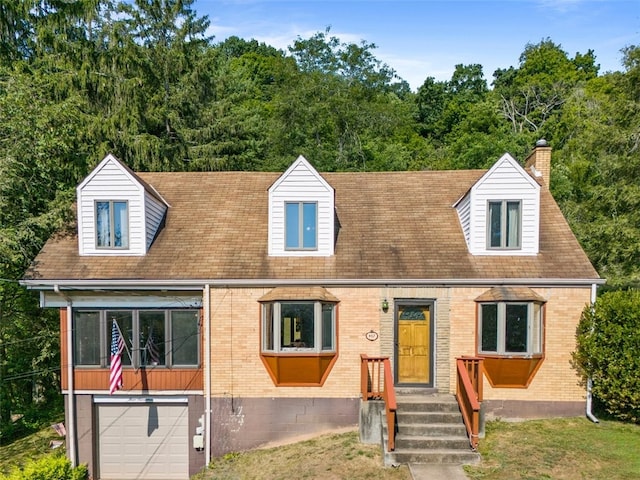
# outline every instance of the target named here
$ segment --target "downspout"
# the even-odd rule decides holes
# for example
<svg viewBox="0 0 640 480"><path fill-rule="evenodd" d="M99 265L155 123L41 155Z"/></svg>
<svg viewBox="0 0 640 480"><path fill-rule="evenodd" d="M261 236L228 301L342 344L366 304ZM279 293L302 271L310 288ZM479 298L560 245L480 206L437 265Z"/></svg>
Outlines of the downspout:
<svg viewBox="0 0 640 480"><path fill-rule="evenodd" d="M586 415L588 419L595 423L599 423L599 421L592 412L592 379L588 377L587 381L586 400ZM592 309L596 299L597 285L592 283L591 294L591 307Z"/></svg>
<svg viewBox="0 0 640 480"><path fill-rule="evenodd" d="M72 301L69 296L61 292L58 285L54 285L54 291L61 296L67 301L66 314L66 326L67 330L66 334L67 348L67 369L68 391L68 415L69 425L66 425L69 450L69 459L73 467L77 467L76 436L76 420L75 409L74 386L73 364L74 366L73 349L72 322Z"/></svg>
<svg viewBox="0 0 640 480"><path fill-rule="evenodd" d="M203 307L205 344L204 371L205 377L205 465L208 466L211 460L211 440L212 436L211 429L211 348L210 327L211 319L210 296L210 284L205 284L204 289Z"/></svg>

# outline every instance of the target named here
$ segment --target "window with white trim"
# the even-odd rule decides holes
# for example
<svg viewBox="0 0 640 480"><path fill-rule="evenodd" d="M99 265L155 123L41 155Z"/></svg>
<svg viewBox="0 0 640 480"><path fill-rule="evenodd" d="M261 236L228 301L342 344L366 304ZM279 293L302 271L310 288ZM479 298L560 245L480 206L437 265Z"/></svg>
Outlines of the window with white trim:
<svg viewBox="0 0 640 480"><path fill-rule="evenodd" d="M522 220L521 205L521 201L517 200L503 200L499 201L489 201L487 212L487 249L517 249L521 248L521 226Z"/></svg>
<svg viewBox="0 0 640 480"><path fill-rule="evenodd" d="M317 229L317 202L285 202L285 249L290 250L316 250L318 246Z"/></svg>
<svg viewBox="0 0 640 480"><path fill-rule="evenodd" d="M492 354L512 356L528 356L542 353L543 335L542 312L542 304L535 302L493 302L489 303L479 303L478 349L479 354Z"/></svg>
<svg viewBox="0 0 640 480"><path fill-rule="evenodd" d="M263 303L262 310L263 320L262 337L262 350L266 352L315 352L319 353L335 351L336 342L335 319L335 304L317 301L277 301L273 302Z"/></svg>
<svg viewBox="0 0 640 480"><path fill-rule="evenodd" d="M88 366L108 368L112 326L115 321L125 340L126 348L121 357L123 365L136 367L147 366L183 367L195 367L199 366L200 350L200 310L183 309L169 310L152 309L148 310L75 310L74 315L74 330L73 335L75 364L79 366Z"/></svg>
<svg viewBox="0 0 640 480"><path fill-rule="evenodd" d="M95 207L96 229L96 248L103 248L126 249L129 245L128 201L95 201Z"/></svg>

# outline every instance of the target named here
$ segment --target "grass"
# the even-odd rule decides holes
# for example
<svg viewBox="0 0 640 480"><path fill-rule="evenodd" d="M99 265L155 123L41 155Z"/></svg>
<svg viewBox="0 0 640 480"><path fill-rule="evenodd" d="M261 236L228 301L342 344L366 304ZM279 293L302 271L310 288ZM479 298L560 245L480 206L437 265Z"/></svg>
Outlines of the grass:
<svg viewBox="0 0 640 480"><path fill-rule="evenodd" d="M50 448L50 441L64 441L64 438L59 436L52 427L46 427L32 434L20 438L10 443L0 445L0 474L6 474L17 466L22 467L27 461L37 459L47 455L64 453L65 444L54 450Z"/></svg>
<svg viewBox="0 0 640 480"><path fill-rule="evenodd" d="M465 468L468 476L474 480L531 480L546 479L569 480L628 480L640 478L640 426L610 421L602 421L596 425L584 418L553 419L518 423L494 422L487 423L486 438L481 440L479 450L482 455L482 461L480 465Z"/></svg>
<svg viewBox="0 0 640 480"><path fill-rule="evenodd" d="M338 434L329 434L293 444L273 448L254 450L243 453L228 454L213 461L210 468L191 480L277 480L281 479L364 480L376 479L383 480L410 480L411 476L407 466L394 467L383 467L380 446L359 443L358 431Z"/></svg>
<svg viewBox="0 0 640 480"><path fill-rule="evenodd" d="M480 443L482 462L478 465L464 467L471 480L628 480L640 478L640 426L605 420L596 425L581 417L512 423L497 421L487 423L486 436ZM214 460L211 466L191 480L274 480L283 479L363 480L367 479L388 480L410 480L411 476L406 465L398 468L383 467L379 445L367 445L359 443L358 432L325 435L289 445L229 454ZM60 439L50 427L0 448L0 473L8 471L12 466L24 464L26 460L50 454L49 441Z"/></svg>

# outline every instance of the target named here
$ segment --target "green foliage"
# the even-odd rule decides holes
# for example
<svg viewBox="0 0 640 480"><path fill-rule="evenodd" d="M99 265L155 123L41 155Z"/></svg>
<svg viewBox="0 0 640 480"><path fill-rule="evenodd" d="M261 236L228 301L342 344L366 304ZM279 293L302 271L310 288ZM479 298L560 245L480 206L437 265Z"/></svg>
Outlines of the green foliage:
<svg viewBox="0 0 640 480"><path fill-rule="evenodd" d="M84 480L88 478L86 465L82 465L77 467L73 467L68 459L60 455L50 455L37 460L31 460L22 468L16 468L5 476L0 476L0 480Z"/></svg>
<svg viewBox="0 0 640 480"><path fill-rule="evenodd" d="M595 77L598 69L595 63L595 57L591 51L584 55L577 53L575 59L570 59L560 46L555 44L548 38L537 44L528 44L521 55L519 68L498 69L494 74L494 90L500 99L503 116L510 124L515 134L527 131L537 132L538 136L550 137L545 130L546 124L555 120L562 111L563 106L575 87Z"/></svg>
<svg viewBox="0 0 640 480"><path fill-rule="evenodd" d="M627 57L625 61L630 68L625 74L615 73L593 79L575 90L564 106L562 120L555 125L556 136L563 139L561 148L554 156L554 191L561 207L595 267L608 281L612 287L640 286L640 211L639 207L640 187L636 179L640 177L640 135L637 127L640 123L640 103L637 96L637 85L629 82L629 78L640 73L640 65ZM627 55L633 55L637 50L628 48Z"/></svg>
<svg viewBox="0 0 640 480"><path fill-rule="evenodd" d="M617 418L640 424L640 355L640 291L636 290L605 292L597 300L593 308L585 307L577 331L577 349L573 356L574 365L584 380L591 378L593 382L593 394L603 405L607 412Z"/></svg>

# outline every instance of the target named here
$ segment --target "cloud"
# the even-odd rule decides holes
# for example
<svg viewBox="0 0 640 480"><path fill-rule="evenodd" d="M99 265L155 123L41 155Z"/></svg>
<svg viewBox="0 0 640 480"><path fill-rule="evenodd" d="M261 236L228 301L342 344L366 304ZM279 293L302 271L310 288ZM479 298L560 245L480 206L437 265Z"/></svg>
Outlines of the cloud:
<svg viewBox="0 0 640 480"><path fill-rule="evenodd" d="M586 2L583 0L538 0L538 6L545 10L553 10L559 13L565 13L577 10L579 6Z"/></svg>

